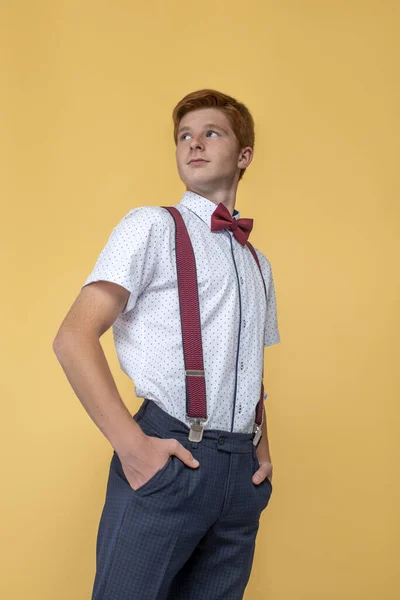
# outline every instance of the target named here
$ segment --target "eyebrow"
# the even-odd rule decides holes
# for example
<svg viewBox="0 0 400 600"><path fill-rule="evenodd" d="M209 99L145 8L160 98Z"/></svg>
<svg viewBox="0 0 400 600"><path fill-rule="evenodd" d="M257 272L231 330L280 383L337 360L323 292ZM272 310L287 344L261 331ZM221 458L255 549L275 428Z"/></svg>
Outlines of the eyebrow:
<svg viewBox="0 0 400 600"><path fill-rule="evenodd" d="M223 127L219 125L212 123L208 123L204 125L204 128L212 127L220 130L227 134L228 134L228 131ZM178 134L179 134L185 130L189 130L192 129L188 126L184 126L178 130Z"/></svg>

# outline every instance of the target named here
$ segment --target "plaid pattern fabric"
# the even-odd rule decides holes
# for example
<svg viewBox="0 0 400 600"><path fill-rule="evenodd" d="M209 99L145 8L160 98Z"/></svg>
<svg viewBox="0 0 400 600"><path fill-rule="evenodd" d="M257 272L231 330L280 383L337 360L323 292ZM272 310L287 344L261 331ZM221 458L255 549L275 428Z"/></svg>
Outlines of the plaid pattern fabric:
<svg viewBox="0 0 400 600"><path fill-rule="evenodd" d="M92 600L241 600L250 576L260 515L269 502L272 486L268 479L256 486L251 479L258 466L251 434L211 429L205 430L203 440L198 443L188 441L189 428L179 420L168 414L153 402L146 398L133 418L147 435L164 438L175 438L199 460L200 466L196 468L187 467L176 455L171 455L165 465L143 485L136 490L132 489L124 474L118 455L114 452L111 461L105 501L99 525L96 549L96 570Z"/></svg>

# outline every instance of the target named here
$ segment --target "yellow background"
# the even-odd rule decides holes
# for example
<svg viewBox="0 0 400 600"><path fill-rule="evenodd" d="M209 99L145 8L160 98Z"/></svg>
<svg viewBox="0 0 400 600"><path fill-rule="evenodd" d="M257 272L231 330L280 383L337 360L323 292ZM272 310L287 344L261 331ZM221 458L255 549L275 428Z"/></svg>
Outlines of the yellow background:
<svg viewBox="0 0 400 600"><path fill-rule="evenodd" d="M251 240L271 260L275 281L281 344L265 350L268 429L274 468L274 492L261 521L252 573L245 595L246 600L397 600L400 596L399 567L399 428L400 424L399 345L399 3L395 1L312 1L298 0L229 2L139 1L12 1L1 5L1 246L2 286L1 385L2 391L1 598L5 600L89 600L95 570L95 539L103 502L112 448L82 408L52 350L53 338L116 223L134 206L176 204L185 189L176 172L171 113L174 106L186 93L210 86L242 100L252 112L256 126L255 156L239 187L236 208L256 221ZM120 392L133 415L142 401L133 396L133 383L119 370L110 329L101 339Z"/></svg>

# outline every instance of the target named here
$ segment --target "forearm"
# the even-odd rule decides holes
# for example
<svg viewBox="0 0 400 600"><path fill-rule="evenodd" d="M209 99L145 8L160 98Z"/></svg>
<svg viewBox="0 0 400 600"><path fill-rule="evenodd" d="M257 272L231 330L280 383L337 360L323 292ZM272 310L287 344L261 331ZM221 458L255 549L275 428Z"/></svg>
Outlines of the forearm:
<svg viewBox="0 0 400 600"><path fill-rule="evenodd" d="M260 463L264 461L268 461L268 462L272 463L270 453L269 443L267 431L267 416L265 407L264 403L264 418L261 429L262 429L262 436L256 450L257 457Z"/></svg>
<svg viewBox="0 0 400 600"><path fill-rule="evenodd" d="M143 439L144 435L141 429L134 420L122 400L119 394L100 342L96 336L92 336L74 333L65 333L58 336L53 344L54 351L76 395L93 421L109 441L118 454L134 453L134 449Z"/></svg>

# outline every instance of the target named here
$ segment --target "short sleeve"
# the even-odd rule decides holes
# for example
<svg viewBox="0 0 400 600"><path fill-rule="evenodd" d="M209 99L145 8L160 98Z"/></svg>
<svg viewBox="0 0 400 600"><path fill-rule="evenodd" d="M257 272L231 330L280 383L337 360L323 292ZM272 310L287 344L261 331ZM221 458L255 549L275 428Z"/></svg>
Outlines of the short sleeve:
<svg viewBox="0 0 400 600"><path fill-rule="evenodd" d="M257 252L266 287L267 295L267 302L265 326L264 337L264 346L268 346L276 344L280 342L280 335L278 326L276 297L272 270L270 262L259 250Z"/></svg>
<svg viewBox="0 0 400 600"><path fill-rule="evenodd" d="M127 303L122 311L123 315L133 309L139 296L150 282L154 274L157 258L157 250L160 245L160 240L163 230L163 221L159 207L145 206L133 209L123 217L119 223L114 227L91 272L82 287L95 281L103 280L119 284L130 292Z"/></svg>

